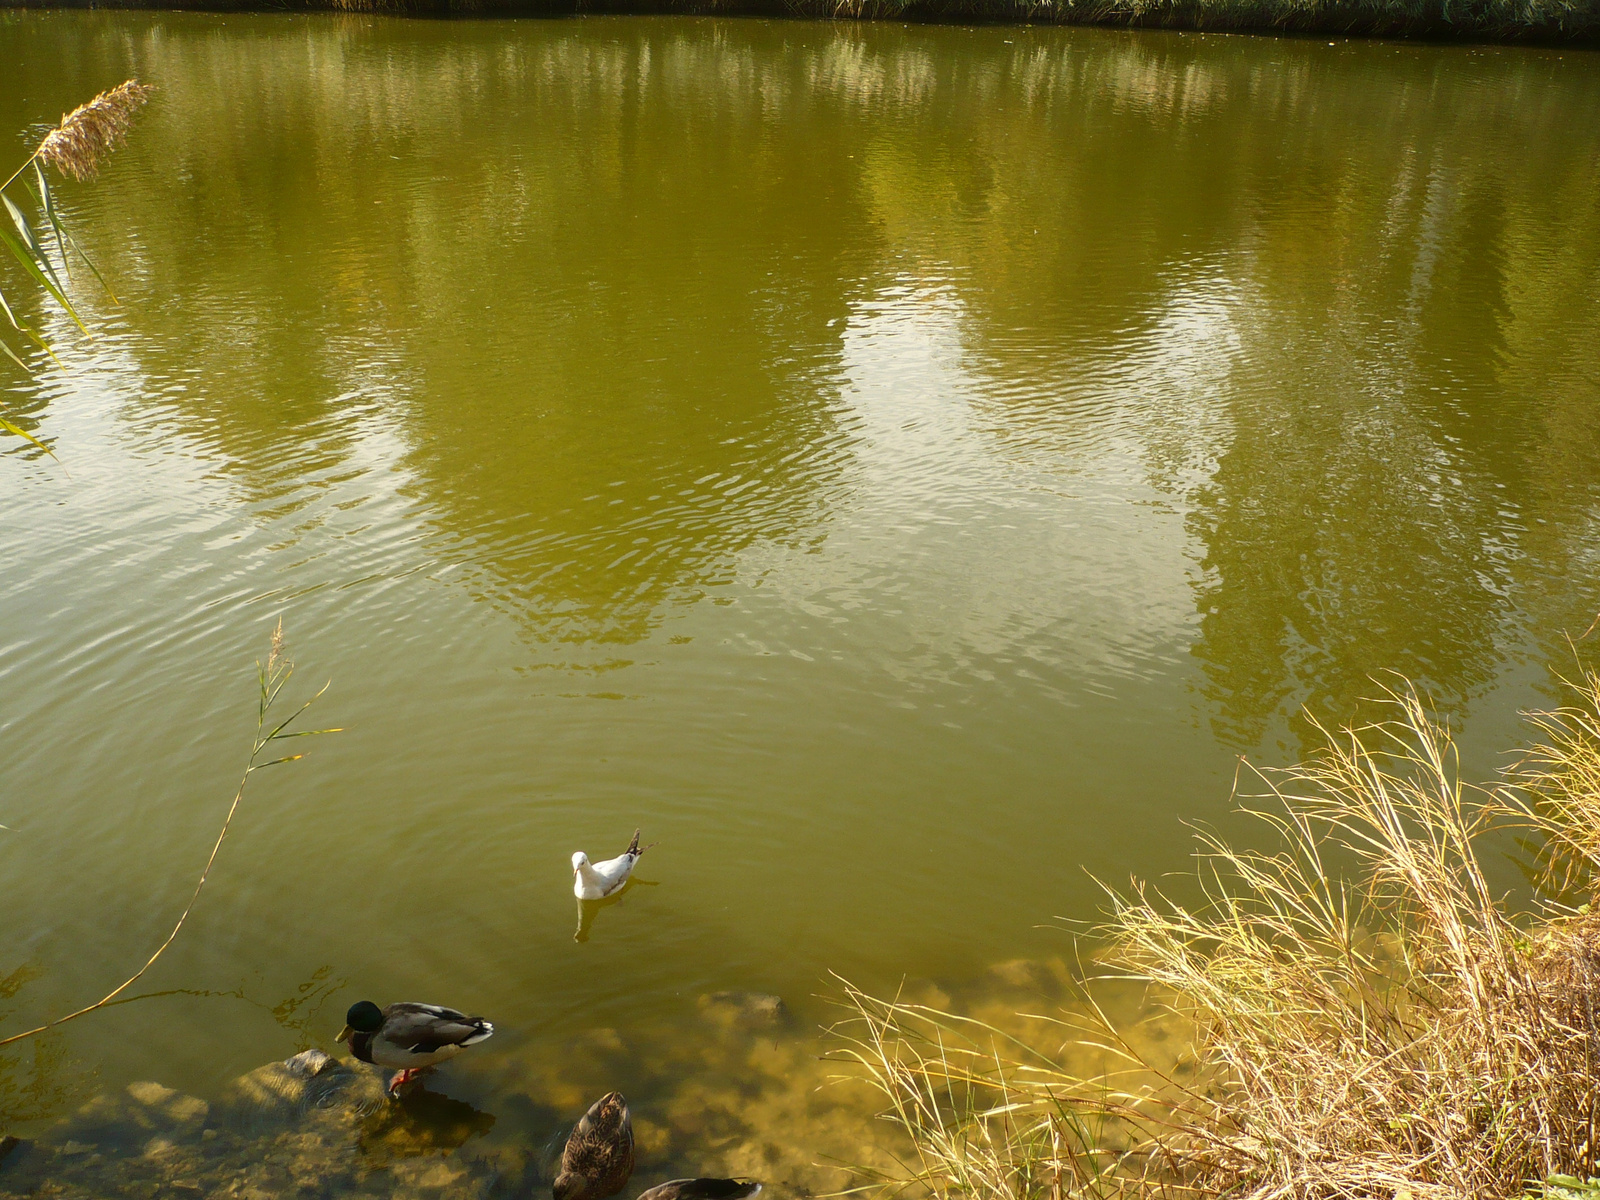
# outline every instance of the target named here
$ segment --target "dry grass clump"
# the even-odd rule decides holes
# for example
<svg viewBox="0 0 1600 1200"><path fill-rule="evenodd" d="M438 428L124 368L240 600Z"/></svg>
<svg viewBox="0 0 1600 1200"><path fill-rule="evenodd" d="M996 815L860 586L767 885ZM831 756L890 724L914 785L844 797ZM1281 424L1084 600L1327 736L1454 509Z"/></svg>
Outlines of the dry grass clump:
<svg viewBox="0 0 1600 1200"><path fill-rule="evenodd" d="M38 148L37 155L43 161L79 181L85 181L97 175L99 161L123 141L138 110L146 103L154 88L131 79L113 88L102 92L64 116L58 126L47 134Z"/></svg>
<svg viewBox="0 0 1600 1200"><path fill-rule="evenodd" d="M1143 887L1116 899L1103 967L1138 979L1189 1032L1190 1061L1153 1062L1136 1035L1088 999L1075 1018L1051 1018L1062 1048L1098 1046L1107 1065L1094 1074L1067 1060L1042 1058L944 1011L914 1011L851 993L857 1016L847 1051L890 1102L886 1116L912 1133L920 1156L899 1181L940 1195L992 1200L1159 1194L1267 1198L1515 1197L1558 1176L1594 1176L1600 1096L1596 1009L1600 999L1600 915L1544 899L1536 915L1516 914L1486 876L1483 862L1516 846L1533 847L1540 896L1570 896L1600 859L1600 676L1587 675L1576 706L1532 718L1544 741L1493 789L1463 785L1451 735L1410 688L1393 693L1394 720L1328 736L1326 748L1295 769L1267 775L1270 806L1258 814L1281 834L1282 850L1257 853L1203 838L1203 904L1185 907Z"/></svg>
<svg viewBox="0 0 1600 1200"><path fill-rule="evenodd" d="M1592 674L1579 690L1580 701L1572 706L1531 715L1530 722L1544 739L1525 756L1514 779L1537 803L1545 840L1538 848L1546 891L1561 897L1593 892L1596 864L1600 864L1600 748L1600 685Z"/></svg>
<svg viewBox="0 0 1600 1200"><path fill-rule="evenodd" d="M1067 1197L1187 1195L1177 1163L1161 1153L1160 1138L1170 1113L1150 1099L1170 1081L1192 1072L1193 1060L1157 1062L1159 1042L1105 1037L1110 1025L1090 1007L1046 1015L980 1016L903 998L877 999L845 982L843 1002L853 1015L835 1028L834 1061L851 1063L849 1078L866 1078L888 1102L880 1117L908 1135L915 1158L900 1160L898 1173L852 1164L856 1174L896 1196L902 1191L979 1200L1061 1200Z"/></svg>

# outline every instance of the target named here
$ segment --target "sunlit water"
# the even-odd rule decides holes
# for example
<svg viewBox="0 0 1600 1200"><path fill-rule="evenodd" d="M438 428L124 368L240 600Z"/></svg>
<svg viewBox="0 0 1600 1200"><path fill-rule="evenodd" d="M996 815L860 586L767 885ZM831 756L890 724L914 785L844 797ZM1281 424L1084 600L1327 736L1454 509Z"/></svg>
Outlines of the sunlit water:
<svg viewBox="0 0 1600 1200"><path fill-rule="evenodd" d="M0 289L57 339L62 364L0 375L6 414L52 444L60 463L0 439L0 804L0 1036L97 997L144 960L181 910L232 795L254 725L254 665L280 616L318 723L346 730L256 779L189 927L136 991L161 993L75 1023L0 1061L0 1126L36 1131L98 1091L152 1079L214 1102L241 1072L332 1038L354 999L427 999L485 1013L500 1032L428 1085L488 1116L438 1119L533 1154L594 1092L620 1086L658 1131L649 1170L763 1169L693 1112L702 1071L732 1096L820 1082L810 1041L836 973L876 989L908 976L965 986L998 962L1065 951L1051 918L1095 919L1105 882L1186 869L1193 821L1228 827L1237 756L1278 763L1302 751L1313 715L1347 720L1390 668L1419 679L1465 731L1470 769L1492 770L1600 607L1600 75L1587 53L1005 27L963 29L664 19L409 22L370 17L0 12L0 127L16 160L73 104L132 74L161 90L100 181L58 195L124 302L115 308L77 279L95 336L84 340L8 265ZM619 852L636 825L654 842L636 887L579 933L567 856ZM791 1033L731 1053L700 997L728 988L783 996ZM763 1112L803 1164L818 1101L768 1102Z"/></svg>

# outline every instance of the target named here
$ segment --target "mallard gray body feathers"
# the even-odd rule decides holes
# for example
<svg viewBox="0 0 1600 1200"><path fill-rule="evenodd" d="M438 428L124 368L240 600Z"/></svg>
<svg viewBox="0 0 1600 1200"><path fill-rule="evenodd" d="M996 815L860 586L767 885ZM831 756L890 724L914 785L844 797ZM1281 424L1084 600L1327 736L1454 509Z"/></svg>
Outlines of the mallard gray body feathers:
<svg viewBox="0 0 1600 1200"><path fill-rule="evenodd" d="M340 1041L347 1041L357 1060L381 1066L400 1068L400 1073L390 1083L391 1092L418 1070L452 1059L466 1047L490 1038L495 1030L492 1023L480 1017L469 1016L455 1009L415 1002L392 1003L380 1011L368 1001L351 1007Z"/></svg>
<svg viewBox="0 0 1600 1200"><path fill-rule="evenodd" d="M668 1181L642 1193L637 1200L744 1200L757 1194L763 1189L759 1182L722 1178L694 1178Z"/></svg>
<svg viewBox="0 0 1600 1200"><path fill-rule="evenodd" d="M603 1200L620 1192L632 1174L634 1163L634 1144L630 1115L626 1100L620 1093L611 1092L596 1101L579 1121L568 1140L562 1156L561 1169L552 1186L553 1200Z"/></svg>

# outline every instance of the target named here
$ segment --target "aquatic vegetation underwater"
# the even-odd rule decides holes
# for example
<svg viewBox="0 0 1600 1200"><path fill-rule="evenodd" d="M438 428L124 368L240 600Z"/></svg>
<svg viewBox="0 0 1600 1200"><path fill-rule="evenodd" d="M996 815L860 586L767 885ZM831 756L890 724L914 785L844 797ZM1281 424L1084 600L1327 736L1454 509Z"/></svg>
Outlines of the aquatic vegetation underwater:
<svg viewBox="0 0 1600 1200"><path fill-rule="evenodd" d="M1585 897L1600 857L1600 675L1585 674L1572 707L1532 716L1539 742L1491 788L1463 784L1452 736L1410 688L1391 693L1393 720L1328 736L1325 748L1297 768L1262 776L1271 787L1260 815L1282 838L1277 852L1238 850L1213 837L1201 836L1203 904L1185 907L1146 887L1118 897L1098 970L1109 980L1147 985L1151 1004L1145 1021L1123 1022L1095 1003L1092 979L1082 1003L1058 1015L983 1014L850 992L847 1059L877 1087L918 1151L886 1184L987 1200L1134 1195L1283 1197L1512 1197L1546 1185L1554 1196L1595 1174L1600 923ZM1515 848L1532 890L1526 913L1492 885L1490 863Z"/></svg>
<svg viewBox="0 0 1600 1200"><path fill-rule="evenodd" d="M868 1162L881 1171L890 1168L897 1135L871 1122L874 1096L859 1084L829 1085L834 1066L821 1060L816 1033L803 1028L775 995L708 992L680 1019L626 1032L598 1027L561 1042L522 1047L483 1063L472 1103L433 1088L460 1090L462 1079L422 1082L396 1101L383 1093L386 1073L313 1050L248 1072L205 1100L148 1080L100 1093L25 1142L0 1141L0 1196L141 1197L158 1195L281 1196L384 1196L457 1200L547 1191L570 1126L606 1081L630 1080L637 1161L629 1196L672 1177L706 1174L760 1178L775 1195L802 1196L834 1192L853 1180L841 1162Z"/></svg>

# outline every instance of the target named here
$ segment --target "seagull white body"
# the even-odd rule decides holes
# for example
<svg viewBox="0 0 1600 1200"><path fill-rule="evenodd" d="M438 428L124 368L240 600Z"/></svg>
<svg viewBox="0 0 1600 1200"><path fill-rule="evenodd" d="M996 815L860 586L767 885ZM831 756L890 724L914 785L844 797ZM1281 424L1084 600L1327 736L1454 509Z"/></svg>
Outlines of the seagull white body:
<svg viewBox="0 0 1600 1200"><path fill-rule="evenodd" d="M617 892L625 885L643 852L639 845L640 832L636 830L628 849L619 857L592 864L584 851L577 851L571 856L574 875L574 895L581 900L595 900L604 898Z"/></svg>

